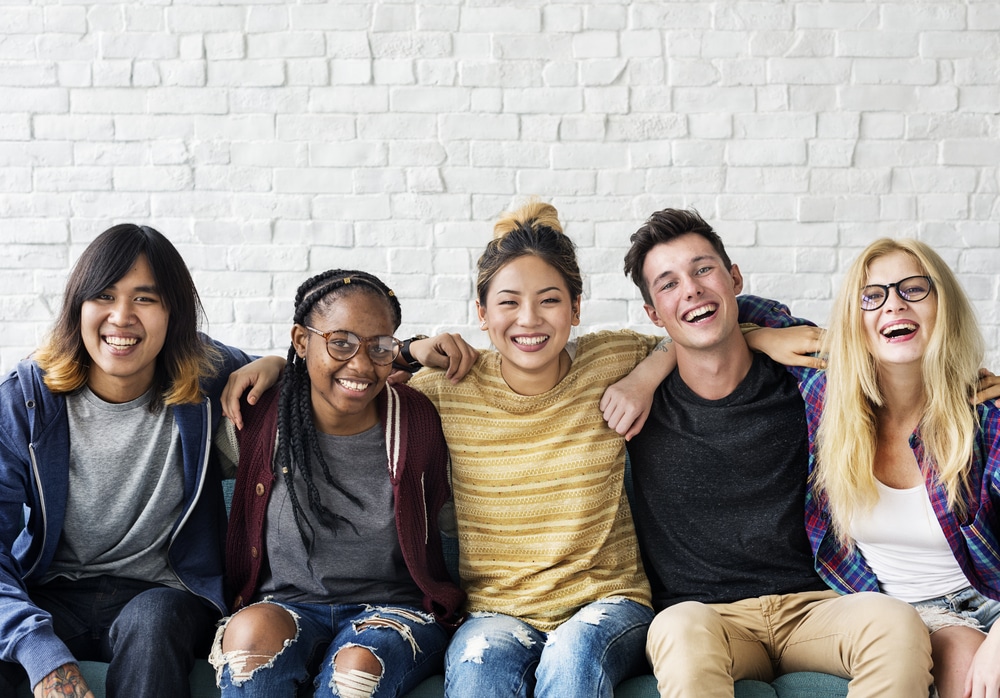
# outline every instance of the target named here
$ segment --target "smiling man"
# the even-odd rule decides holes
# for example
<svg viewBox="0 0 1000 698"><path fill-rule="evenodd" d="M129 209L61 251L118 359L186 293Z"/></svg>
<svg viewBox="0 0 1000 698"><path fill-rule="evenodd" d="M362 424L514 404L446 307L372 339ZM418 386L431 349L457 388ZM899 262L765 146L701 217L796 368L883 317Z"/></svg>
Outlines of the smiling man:
<svg viewBox="0 0 1000 698"><path fill-rule="evenodd" d="M221 550L226 527L219 469L208 458L210 438L222 412L217 400L230 371L251 359L240 351L209 341L197 332L200 303L187 267L173 245L153 228L122 223L103 232L82 253L67 282L61 312L45 344L0 383L0 695L9 696L26 674L36 696L92 696L79 671L78 660L108 661L107 690L109 697L189 696L188 675L199 647L206 653L214 624L224 609Z"/></svg>
<svg viewBox="0 0 1000 698"><path fill-rule="evenodd" d="M668 209L655 213L632 237L624 269L640 289L648 316L673 339L678 367L658 388L645 427L628 445L635 490L634 517L657 615L648 632L647 651L662 696L733 696L735 679L771 680L779 673L813 670L851 678L851 696L926 696L931 682L929 640L917 614L908 605L875 593L840 596L826 586L815 571L803 521L807 491L808 446L804 404L792 376L766 356L751 352L741 332L737 299L744 281L714 230L696 212Z"/></svg>

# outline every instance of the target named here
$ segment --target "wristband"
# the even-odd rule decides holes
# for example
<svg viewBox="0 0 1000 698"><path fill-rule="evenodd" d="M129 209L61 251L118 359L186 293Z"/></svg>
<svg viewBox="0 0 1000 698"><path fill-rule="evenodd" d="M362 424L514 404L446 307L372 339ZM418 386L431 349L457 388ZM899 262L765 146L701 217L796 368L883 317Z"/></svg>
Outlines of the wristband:
<svg viewBox="0 0 1000 698"><path fill-rule="evenodd" d="M414 373L424 366L413 357L410 351L410 346L413 341L428 339L427 335L418 334L403 341L400 351L399 357L406 366L400 367L411 373Z"/></svg>

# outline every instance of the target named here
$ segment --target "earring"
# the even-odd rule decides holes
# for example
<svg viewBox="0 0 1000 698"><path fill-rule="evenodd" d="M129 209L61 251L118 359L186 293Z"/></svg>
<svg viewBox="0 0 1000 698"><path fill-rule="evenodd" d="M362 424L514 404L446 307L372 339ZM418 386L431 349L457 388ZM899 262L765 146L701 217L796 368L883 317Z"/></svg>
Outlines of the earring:
<svg viewBox="0 0 1000 698"><path fill-rule="evenodd" d="M487 328L487 324L485 320L483 320L482 322L481 320L480 329L482 330L486 330Z"/></svg>

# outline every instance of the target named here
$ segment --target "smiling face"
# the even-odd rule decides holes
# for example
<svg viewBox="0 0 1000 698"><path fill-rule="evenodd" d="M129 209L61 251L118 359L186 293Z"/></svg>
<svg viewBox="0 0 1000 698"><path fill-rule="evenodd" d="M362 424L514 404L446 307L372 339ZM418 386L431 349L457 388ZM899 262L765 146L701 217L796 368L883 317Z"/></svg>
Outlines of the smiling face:
<svg viewBox="0 0 1000 698"><path fill-rule="evenodd" d="M484 323L493 344L502 357L501 372L508 385L516 392L526 395L540 394L554 387L562 377L561 355L570 336L572 327L579 324L579 298L573 299L564 278L556 268L535 255L523 255L506 264L494 276L485 295L485 303L476 302L480 321Z"/></svg>
<svg viewBox="0 0 1000 698"><path fill-rule="evenodd" d="M728 270L710 242L700 235L691 233L680 236L668 242L658 244L649 251L643 264L643 276L653 304L643 305L653 323L665 329L681 352L713 350L726 350L740 334L736 296L742 289L743 281L737 265Z"/></svg>
<svg viewBox="0 0 1000 698"><path fill-rule="evenodd" d="M887 292L885 303L879 309L861 313L869 350L880 365L919 365L932 335L937 315L937 295L934 290L922 301L908 302L901 298L894 287ZM926 275L925 271L911 255L897 251L875 259L869 264L866 284L894 284L908 277Z"/></svg>
<svg viewBox="0 0 1000 698"><path fill-rule="evenodd" d="M84 345L90 358L90 365L87 385L97 395L106 401L120 403L135 399L145 393L154 383L157 357L164 346L170 314L162 299L145 255L140 255L126 274L92 299L84 301L81 307L80 329Z"/></svg>
<svg viewBox="0 0 1000 698"><path fill-rule="evenodd" d="M325 338L295 324L292 329L292 341L298 355L305 360L311 385L311 399L316 428L323 433L341 435L356 434L374 426L378 420L375 398L382 390L388 376L393 371L392 365L380 365L372 362L364 345L347 361L336 360L329 355ZM395 329L392 312L386 300L362 288L358 290L342 291L318 302L307 318L308 324L322 332L347 330L360 337L391 336Z"/></svg>

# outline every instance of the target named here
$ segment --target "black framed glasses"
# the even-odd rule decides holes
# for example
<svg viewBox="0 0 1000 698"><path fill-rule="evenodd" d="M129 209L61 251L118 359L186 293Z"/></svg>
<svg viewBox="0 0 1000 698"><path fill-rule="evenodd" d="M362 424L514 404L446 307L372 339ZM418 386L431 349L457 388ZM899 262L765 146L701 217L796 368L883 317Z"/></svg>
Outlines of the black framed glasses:
<svg viewBox="0 0 1000 698"><path fill-rule="evenodd" d="M932 279L928 276L911 276L891 284L870 284L863 287L861 291L860 306L863 311L872 311L881 308L885 303L889 294L889 290L894 288L898 296L906 302L917 302L926 298L933 288Z"/></svg>
<svg viewBox="0 0 1000 698"><path fill-rule="evenodd" d="M340 361L348 361L356 355L363 343L369 358L375 365L390 365L399 354L402 343L392 335L384 335L372 337L361 337L348 330L333 330L324 332L309 326L305 326L307 330L324 338L328 354L334 359Z"/></svg>

